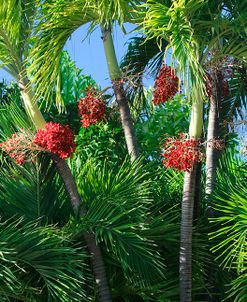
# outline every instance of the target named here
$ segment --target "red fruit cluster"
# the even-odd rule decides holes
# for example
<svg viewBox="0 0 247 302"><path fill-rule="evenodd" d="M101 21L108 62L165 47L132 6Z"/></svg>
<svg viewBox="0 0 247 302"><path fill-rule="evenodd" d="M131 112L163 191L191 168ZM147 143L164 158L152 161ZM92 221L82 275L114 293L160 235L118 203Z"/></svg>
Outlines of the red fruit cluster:
<svg viewBox="0 0 247 302"><path fill-rule="evenodd" d="M91 124L95 124L97 121L101 120L105 117L106 111L106 105L104 101L102 99L99 93L96 89L92 87L88 87L85 92L85 96L86 97L80 98L78 105L78 112L82 119L81 120L82 126L85 128L89 127Z"/></svg>
<svg viewBox="0 0 247 302"><path fill-rule="evenodd" d="M23 129L21 129L20 132L14 134L4 142L0 144L0 146L4 152L8 153L11 158L15 159L16 163L20 165L22 165L29 156L28 157L28 153L33 159L35 157L35 153L41 149L32 142L32 137Z"/></svg>
<svg viewBox="0 0 247 302"><path fill-rule="evenodd" d="M163 163L165 164L167 168L172 168L178 170L186 171L190 172L194 164L203 161L204 155L201 150L201 144L199 140L195 139L188 139L188 135L181 133L179 138L168 138L165 143L165 151L163 155L164 157Z"/></svg>
<svg viewBox="0 0 247 302"><path fill-rule="evenodd" d="M169 100L167 99L173 98L178 91L179 87L179 80L177 76L175 74L173 69L169 66L163 65L160 70L159 74L155 81L154 88L154 100L153 98L154 105L157 105L165 102Z"/></svg>
<svg viewBox="0 0 247 302"><path fill-rule="evenodd" d="M34 137L33 141L36 145L40 146L44 149L52 153L57 154L63 159L66 158L71 157L75 149L74 135L71 129L70 129L68 125L62 125L58 123L50 122L46 124L45 129L38 129Z"/></svg>
<svg viewBox="0 0 247 302"><path fill-rule="evenodd" d="M15 159L16 163L21 165L24 163L25 159L25 153L22 147L23 143L22 142L22 137L17 135L18 134L14 133L11 138L9 138L4 142L0 144L0 146L4 152L8 153L11 158Z"/></svg>

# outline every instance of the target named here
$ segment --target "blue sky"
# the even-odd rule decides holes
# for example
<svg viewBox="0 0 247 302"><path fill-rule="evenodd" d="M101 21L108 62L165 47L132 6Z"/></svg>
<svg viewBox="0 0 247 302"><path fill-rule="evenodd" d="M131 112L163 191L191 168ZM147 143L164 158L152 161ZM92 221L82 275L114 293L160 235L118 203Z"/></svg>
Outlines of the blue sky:
<svg viewBox="0 0 247 302"><path fill-rule="evenodd" d="M86 36L87 32L88 26L83 26L76 30L66 44L64 49L68 51L71 57L76 63L78 67L83 69L84 73L91 75L96 82L103 88L109 85L109 81L107 68L106 61L104 55L104 50L99 27L97 27L93 33L89 37L84 40ZM114 27L113 33L114 43L116 52L119 63L124 54L127 48L126 42L130 38L135 35L131 32L134 28L134 26L130 24L126 24L125 28L128 34L124 35L118 26ZM11 78L4 70L0 69L0 81L3 78L11 82ZM148 85L152 82L148 81Z"/></svg>

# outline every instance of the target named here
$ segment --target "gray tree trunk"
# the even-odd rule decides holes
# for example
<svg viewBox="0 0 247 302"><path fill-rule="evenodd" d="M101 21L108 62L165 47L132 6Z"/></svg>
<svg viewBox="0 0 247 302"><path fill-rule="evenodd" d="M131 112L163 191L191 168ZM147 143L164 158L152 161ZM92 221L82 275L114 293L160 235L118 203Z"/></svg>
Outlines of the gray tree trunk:
<svg viewBox="0 0 247 302"><path fill-rule="evenodd" d="M181 221L180 244L180 264L179 268L180 282L180 302L192 302L192 234L193 216L194 200L195 194L196 172L196 167L195 165L190 173L185 171L184 181L183 198L181 208Z"/></svg>
<svg viewBox="0 0 247 302"><path fill-rule="evenodd" d="M216 170L219 157L221 151L215 147L218 139L219 140L222 132L221 129L222 128L221 123L222 119L221 118L221 102L222 96L221 89L222 89L221 85L222 81L221 80L221 76L219 73L215 73L212 77L213 81L213 94L210 100L210 105L208 119L207 139L206 158L206 185L205 192L208 199L213 191L215 180ZM208 204L209 208L211 206Z"/></svg>
<svg viewBox="0 0 247 302"><path fill-rule="evenodd" d="M135 132L131 115L130 110L122 84L115 82L114 84L113 82L113 87L116 99L119 106L120 115L121 119L122 126L124 131L125 139L128 151L131 157L132 161L136 160L139 154Z"/></svg>
<svg viewBox="0 0 247 302"><path fill-rule="evenodd" d="M110 302L112 301L108 284L107 279L105 267L100 247L96 244L96 240L94 234L92 233L84 233L83 236L85 240L92 257L91 263L95 278L98 291L99 302Z"/></svg>

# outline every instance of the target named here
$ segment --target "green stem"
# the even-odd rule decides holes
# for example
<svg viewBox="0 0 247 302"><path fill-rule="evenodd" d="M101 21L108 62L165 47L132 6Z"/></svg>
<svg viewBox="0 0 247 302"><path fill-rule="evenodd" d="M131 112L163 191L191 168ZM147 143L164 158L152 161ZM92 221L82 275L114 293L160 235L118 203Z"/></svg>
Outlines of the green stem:
<svg viewBox="0 0 247 302"><path fill-rule="evenodd" d="M107 63L108 69L109 74L111 81L114 81L121 78L121 73L116 56L116 54L114 46L112 37L111 30L101 26L102 37L104 46L105 55Z"/></svg>
<svg viewBox="0 0 247 302"><path fill-rule="evenodd" d="M29 81L24 77L19 75L19 79L18 84L20 88L21 95L23 99L25 109L26 109L28 115L31 119L36 128L37 129L41 129L45 127L46 122L37 104L34 100L32 92L30 86Z"/></svg>
<svg viewBox="0 0 247 302"><path fill-rule="evenodd" d="M200 138L202 133L203 119L203 102L201 97L198 92L195 92L194 97L195 95L195 100L193 100L192 108L192 112L189 130L190 137L193 138L199 139Z"/></svg>

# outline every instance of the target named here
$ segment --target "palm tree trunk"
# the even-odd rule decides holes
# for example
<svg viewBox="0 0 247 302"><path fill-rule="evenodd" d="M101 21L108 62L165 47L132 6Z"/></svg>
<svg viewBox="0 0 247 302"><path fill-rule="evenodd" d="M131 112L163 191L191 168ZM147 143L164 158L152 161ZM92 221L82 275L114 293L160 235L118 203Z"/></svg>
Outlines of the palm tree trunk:
<svg viewBox="0 0 247 302"><path fill-rule="evenodd" d="M194 201L193 218L193 225L196 225L200 215L200 208L201 190L201 179L202 163L197 163L194 167L195 171L196 170L195 180L195 184Z"/></svg>
<svg viewBox="0 0 247 302"><path fill-rule="evenodd" d="M213 190L214 186L216 169L220 153L220 150L217 149L214 142L220 138L221 130L220 131L221 125L220 126L221 116L221 76L219 72L214 74L212 78L214 87L212 96L210 99L210 105L208 119L207 139L206 160L206 190L205 188L206 196L209 197Z"/></svg>
<svg viewBox="0 0 247 302"><path fill-rule="evenodd" d="M107 283L107 279L105 267L102 256L101 252L100 247L96 245L96 239L94 234L85 233L84 238L87 244L88 250L92 257L91 259L92 267L100 299L99 298L99 302L111 302L110 291ZM56 168L64 184L65 188L67 192L73 208L75 215L80 215L84 216L86 213L86 209L81 201L81 199L77 187L76 183L70 169L67 164L65 160L54 154L50 155L56 166ZM24 104L28 114L31 118L34 124L37 129L44 128L46 122L36 103L33 102L33 97L31 91L26 87L30 87L29 86L28 80L22 78L18 84L21 90L21 94L23 98Z"/></svg>
<svg viewBox="0 0 247 302"><path fill-rule="evenodd" d="M66 161L55 154L51 154L51 157L54 162L56 166L56 169L62 180L67 193L68 193L72 207L76 216L80 214L82 216L86 215L86 210L81 201L80 195L79 195L75 181L70 169Z"/></svg>
<svg viewBox="0 0 247 302"><path fill-rule="evenodd" d="M135 132L131 115L129 106L123 86L121 79L121 72L117 60L114 46L110 29L103 26L101 26L102 37L104 46L105 54L107 62L109 74L113 86L114 92L119 108L122 126L124 131L125 139L129 155L131 156L131 160L134 161L138 157L139 153Z"/></svg>
<svg viewBox="0 0 247 302"><path fill-rule="evenodd" d="M93 270L98 290L98 294L99 302L110 302L112 301L111 297L107 280L106 272L104 263L100 247L96 244L96 240L94 234L92 233L84 233L83 236L86 242L89 251L90 251L92 258L91 257L92 270Z"/></svg>
<svg viewBox="0 0 247 302"><path fill-rule="evenodd" d="M195 189L196 169L194 166L191 172L185 172L184 181L183 195L182 206L181 221L180 244L180 266L179 270L180 276L180 302L192 302L192 236L193 214L193 210Z"/></svg>
<svg viewBox="0 0 247 302"><path fill-rule="evenodd" d="M181 208L181 219L180 242L180 254L179 265L180 287L180 302L192 302L192 237L193 215L195 195L196 193L195 189L196 185L197 169L197 164L195 164L190 172L185 172L184 180L183 197ZM199 139L201 137L203 118L203 106L202 97L198 91L194 88L193 93L194 101L192 105L192 113L191 117L189 133L191 138Z"/></svg>

